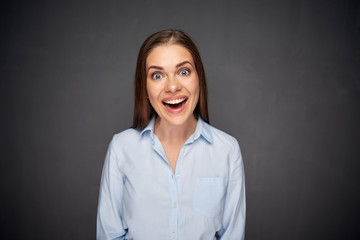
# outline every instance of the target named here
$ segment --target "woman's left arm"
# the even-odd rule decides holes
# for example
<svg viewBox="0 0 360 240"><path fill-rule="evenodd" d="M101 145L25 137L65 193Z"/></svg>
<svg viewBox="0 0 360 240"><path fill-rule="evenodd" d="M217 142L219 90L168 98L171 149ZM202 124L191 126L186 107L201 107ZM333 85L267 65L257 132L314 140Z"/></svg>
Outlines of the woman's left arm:
<svg viewBox="0 0 360 240"><path fill-rule="evenodd" d="M245 187L245 179L243 163L242 157L239 146L235 139L235 150L232 157L228 184L225 199L225 204L224 208L222 224L223 228L217 233L219 238L217 239L236 240L243 240L245 235L245 222L246 210Z"/></svg>

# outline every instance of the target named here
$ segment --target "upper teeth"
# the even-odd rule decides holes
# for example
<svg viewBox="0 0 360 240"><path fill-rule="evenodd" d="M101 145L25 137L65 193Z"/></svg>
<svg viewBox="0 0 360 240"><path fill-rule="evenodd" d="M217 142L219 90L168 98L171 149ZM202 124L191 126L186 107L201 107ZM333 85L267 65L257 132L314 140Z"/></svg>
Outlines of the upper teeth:
<svg viewBox="0 0 360 240"><path fill-rule="evenodd" d="M176 104L180 103L186 99L187 98L180 98L182 99L178 99L163 101L167 104Z"/></svg>

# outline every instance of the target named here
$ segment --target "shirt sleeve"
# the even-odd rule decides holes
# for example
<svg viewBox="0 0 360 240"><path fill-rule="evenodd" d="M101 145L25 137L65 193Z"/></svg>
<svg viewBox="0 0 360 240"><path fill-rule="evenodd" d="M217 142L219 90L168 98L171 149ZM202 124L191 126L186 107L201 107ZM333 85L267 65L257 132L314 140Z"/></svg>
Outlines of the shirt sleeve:
<svg viewBox="0 0 360 240"><path fill-rule="evenodd" d="M218 239L235 240L243 240L245 235L245 222L246 210L245 187L245 180L243 162L242 157L239 146L236 140L236 142L233 157L229 174L229 180L226 194L224 210L222 224L223 228L217 233Z"/></svg>
<svg viewBox="0 0 360 240"><path fill-rule="evenodd" d="M121 173L118 168L118 157L116 153L114 148L115 142L115 138L113 138L108 149L104 163L101 180L100 186L98 206L97 217L97 240L114 239L125 239L127 231L123 228L122 213L123 199L124 179Z"/></svg>

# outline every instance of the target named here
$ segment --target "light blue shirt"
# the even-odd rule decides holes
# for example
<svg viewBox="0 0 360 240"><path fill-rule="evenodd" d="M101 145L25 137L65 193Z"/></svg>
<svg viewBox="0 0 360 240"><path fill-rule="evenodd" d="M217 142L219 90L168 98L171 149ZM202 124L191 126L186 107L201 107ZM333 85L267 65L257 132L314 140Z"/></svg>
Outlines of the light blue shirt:
<svg viewBox="0 0 360 240"><path fill-rule="evenodd" d="M199 117L197 123L196 129L182 147L178 157L175 174L170 166L160 141L154 133L154 116L146 128L142 131L130 129L115 135L110 144L106 157L103 169L100 189L97 218L97 239L172 240L211 240L216 239L233 240L244 239L245 217L245 181L242 157L239 146L235 138L209 125Z"/></svg>

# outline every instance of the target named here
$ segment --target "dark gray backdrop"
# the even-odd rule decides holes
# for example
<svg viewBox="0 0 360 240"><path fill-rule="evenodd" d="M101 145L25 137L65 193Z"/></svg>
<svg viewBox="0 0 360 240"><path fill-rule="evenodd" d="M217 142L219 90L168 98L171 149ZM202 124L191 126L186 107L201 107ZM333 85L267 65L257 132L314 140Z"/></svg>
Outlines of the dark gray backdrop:
<svg viewBox="0 0 360 240"><path fill-rule="evenodd" d="M359 158L360 28L360 9L358 1L245 1L134 1L77 1L13 1L1 6L1 183L1 239L94 239L98 191L103 160L112 135L129 127L132 121L133 97L133 79L137 52L144 39L153 32L167 28L179 28L190 34L199 46L208 76L210 119L212 124L236 137L241 145L246 172L247 200L246 240L273 239L354 239L359 236Z"/></svg>

